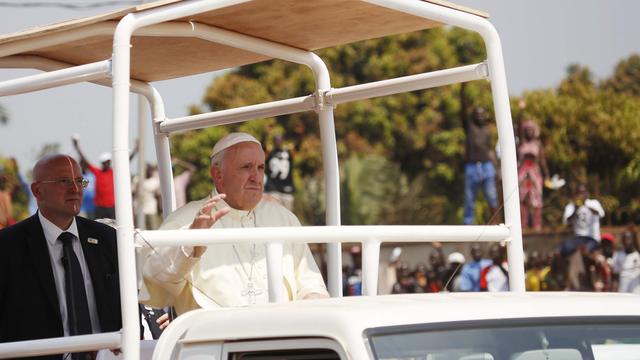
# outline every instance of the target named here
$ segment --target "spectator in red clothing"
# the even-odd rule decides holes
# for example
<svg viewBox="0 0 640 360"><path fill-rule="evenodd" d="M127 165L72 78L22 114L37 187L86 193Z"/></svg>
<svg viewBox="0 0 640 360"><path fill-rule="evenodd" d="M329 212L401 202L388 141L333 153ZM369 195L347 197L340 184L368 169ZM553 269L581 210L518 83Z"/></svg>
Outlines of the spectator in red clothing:
<svg viewBox="0 0 640 360"><path fill-rule="evenodd" d="M95 206L95 218L98 219L106 218L115 219L115 200L114 193L113 170L111 166L111 153L105 151L100 155L99 160L101 164L101 169L88 162L87 158L81 150L79 144L79 138L75 135L72 139L73 145L80 157L81 166L88 169L93 173L96 179L95 196L94 200ZM137 145L130 156L131 160L137 151Z"/></svg>

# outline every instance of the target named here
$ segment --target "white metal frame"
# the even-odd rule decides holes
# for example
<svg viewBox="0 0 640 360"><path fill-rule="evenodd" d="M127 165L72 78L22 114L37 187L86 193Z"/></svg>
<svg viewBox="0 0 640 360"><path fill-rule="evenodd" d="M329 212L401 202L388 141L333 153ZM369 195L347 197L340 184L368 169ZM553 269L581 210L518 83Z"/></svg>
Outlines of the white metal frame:
<svg viewBox="0 0 640 360"><path fill-rule="evenodd" d="M4 344L0 344L0 358L44 354L47 350L68 351L121 345L126 359L139 359L137 292L135 269L134 233L129 165L129 91L143 94L150 102L163 196L163 211L165 216L175 209L168 133L312 110L316 111L319 117L326 187L326 227L201 230L192 230L188 241L175 241L182 236L176 231L145 231L140 233L152 246L173 245L205 245L209 243L256 241L267 246L270 301L282 301L279 289L282 270L280 261L283 243L300 242L323 242L329 244L329 291L334 296L341 296L341 241L363 242L363 287L365 295L375 295L380 246L381 242L435 241L505 241L508 246L511 291L524 292L524 275L515 149L504 67L499 37L493 26L484 18L426 2L394 0L363 0L369 3L471 30L481 35L487 49L487 59L484 63L336 89L331 88L329 73L323 61L313 53L198 23L161 23L203 12L242 3L248 0L199 0L179 3L126 15L115 27L112 59L74 67L63 63L33 56L16 55L0 58L0 67L33 67L52 71L15 80L0 82L0 96L15 94L85 81L108 85L107 76L112 75L113 101L113 163L115 178L116 213L123 328L120 341L113 340L120 333L112 333ZM333 107L340 103L484 78L491 82L500 145L503 150L502 163L503 194L505 209L505 225L483 226L340 226L339 181ZM129 79L131 37L135 33L141 36L190 36L306 65L313 71L317 89L313 95L174 119L166 119L161 95L149 84ZM14 54L29 48L54 44L113 31L114 23L97 25L34 43L18 43L15 48L0 52L0 56Z"/></svg>

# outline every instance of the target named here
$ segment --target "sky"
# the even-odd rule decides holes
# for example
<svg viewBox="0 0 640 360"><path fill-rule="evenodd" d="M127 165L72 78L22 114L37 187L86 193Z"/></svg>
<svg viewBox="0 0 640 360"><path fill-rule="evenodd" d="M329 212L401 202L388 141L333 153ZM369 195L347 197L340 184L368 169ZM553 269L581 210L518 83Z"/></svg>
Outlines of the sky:
<svg viewBox="0 0 640 360"><path fill-rule="evenodd" d="M640 51L640 22L636 20L640 11L640 1L618 0L458 0L457 3L488 12L493 23L501 37L509 90L511 95L517 96L528 90L551 88L557 85L564 76L568 64L578 63L590 68L599 80L609 76L618 61ZM40 149L45 144L58 143L60 152L74 154L70 140L71 134L79 134L81 146L91 162L96 162L100 153L111 149L111 89L93 84L78 84L25 95L18 95L0 98L0 103L9 114L9 124L0 127L0 156L16 157L23 173L32 166ZM32 27L100 13L126 6L121 6L78 11L61 8L19 8L0 6L0 33L4 34ZM186 116L190 105L200 103L206 89L216 74L210 73L181 79L153 83L163 96L168 117ZM0 70L0 81L38 72L22 70ZM149 119L146 123L146 150L153 156ZM47 0L42 2L84 3L79 0ZM132 119L137 115L137 99L132 99ZM137 122L132 120L131 133L137 137L138 131ZM18 0L6 1L20 4Z"/></svg>

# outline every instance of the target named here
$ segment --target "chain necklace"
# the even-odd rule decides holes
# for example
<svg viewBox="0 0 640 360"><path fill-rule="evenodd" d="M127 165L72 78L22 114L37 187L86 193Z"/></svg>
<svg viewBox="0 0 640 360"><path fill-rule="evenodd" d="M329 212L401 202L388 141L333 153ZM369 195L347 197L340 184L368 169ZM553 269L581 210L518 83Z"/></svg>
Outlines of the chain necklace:
<svg viewBox="0 0 640 360"><path fill-rule="evenodd" d="M251 250L250 254L250 269L248 272L246 269L238 251L235 245L232 244L232 248L239 264L248 281L245 289L241 290L240 295L246 298L249 305L254 305L256 302L256 297L263 294L263 290L257 287L253 281L253 273L255 265L256 259L256 244L254 243ZM254 211L250 211L247 215L253 214L253 228L257 227L256 215ZM241 217L240 221L241 227L244 228L244 224Z"/></svg>

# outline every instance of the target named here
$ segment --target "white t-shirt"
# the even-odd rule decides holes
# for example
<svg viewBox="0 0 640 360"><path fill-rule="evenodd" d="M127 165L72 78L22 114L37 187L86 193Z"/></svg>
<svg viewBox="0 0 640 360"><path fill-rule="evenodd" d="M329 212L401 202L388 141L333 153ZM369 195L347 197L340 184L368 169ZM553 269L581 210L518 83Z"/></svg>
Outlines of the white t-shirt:
<svg viewBox="0 0 640 360"><path fill-rule="evenodd" d="M619 292L632 293L640 294L640 254L637 250L629 254L626 254L622 262L622 267L619 272Z"/></svg>
<svg viewBox="0 0 640 360"><path fill-rule="evenodd" d="M509 284L507 275L497 266L492 265L490 269L487 272L485 276L487 283L487 291L492 292L498 292L509 291Z"/></svg>
<svg viewBox="0 0 640 360"><path fill-rule="evenodd" d="M563 217L563 223L567 224L571 215L576 212L575 216L572 219L573 228L576 236L588 236L600 242L600 218L604 217L605 213L603 208L597 199L588 199L576 210L575 203L571 202L565 206Z"/></svg>

